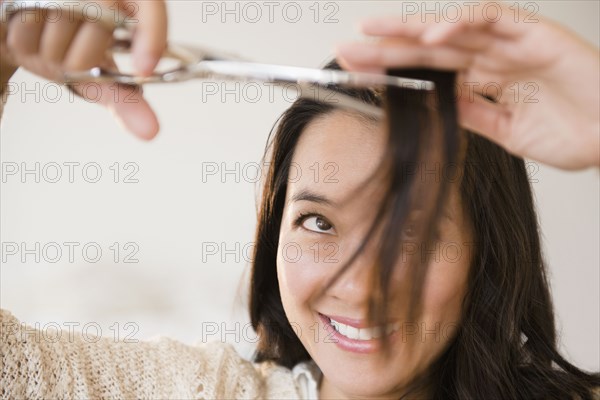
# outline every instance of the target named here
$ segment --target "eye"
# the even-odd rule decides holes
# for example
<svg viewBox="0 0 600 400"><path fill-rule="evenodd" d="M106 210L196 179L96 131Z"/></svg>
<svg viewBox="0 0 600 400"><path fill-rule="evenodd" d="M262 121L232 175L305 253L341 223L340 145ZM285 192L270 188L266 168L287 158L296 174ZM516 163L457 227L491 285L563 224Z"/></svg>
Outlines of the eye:
<svg viewBox="0 0 600 400"><path fill-rule="evenodd" d="M303 228L313 232L329 234L334 234L333 226L324 218L320 216L316 215L310 215L302 217L301 224Z"/></svg>

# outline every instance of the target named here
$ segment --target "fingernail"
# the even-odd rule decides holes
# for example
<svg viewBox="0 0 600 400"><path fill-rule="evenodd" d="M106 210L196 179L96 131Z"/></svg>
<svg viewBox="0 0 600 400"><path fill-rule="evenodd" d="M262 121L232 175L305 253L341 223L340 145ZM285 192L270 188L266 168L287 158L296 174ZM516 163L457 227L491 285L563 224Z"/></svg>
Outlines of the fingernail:
<svg viewBox="0 0 600 400"><path fill-rule="evenodd" d="M142 76L148 76L153 73L155 68L158 61L153 57L146 55L142 55L136 59L136 68Z"/></svg>

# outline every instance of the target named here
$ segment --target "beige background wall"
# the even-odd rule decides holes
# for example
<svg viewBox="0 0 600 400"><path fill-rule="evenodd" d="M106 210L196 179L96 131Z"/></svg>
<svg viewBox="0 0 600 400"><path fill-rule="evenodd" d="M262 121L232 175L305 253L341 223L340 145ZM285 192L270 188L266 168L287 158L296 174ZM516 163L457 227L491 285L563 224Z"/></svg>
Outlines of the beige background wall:
<svg viewBox="0 0 600 400"><path fill-rule="evenodd" d="M141 143L118 127L105 110L56 91L56 87L21 71L13 77L20 91L10 99L2 125L0 155L4 170L23 163L32 169L37 161L46 173L38 184L30 174L22 184L20 177L8 176L1 186L1 242L24 243L29 247L76 241L72 263L64 244L62 258L54 264L46 261L56 256L50 246L38 264L30 254L25 261L6 255L1 267L1 306L12 311L21 320L44 327L53 322L65 328L71 321L93 333L99 325L103 336L142 339L159 334L171 336L189 343L199 340L228 340L248 354L254 336L247 327L242 303L234 301L240 278L247 265L243 252L253 239L255 203L255 165L260 159L268 131L279 114L289 105L290 95L275 91L270 100L268 87L226 85L235 94L226 94L226 105L207 83L195 82L182 85L146 86L146 93L157 110L163 127L160 136L152 143ZM584 368L600 370L599 195L599 175L597 171L570 173L540 166L533 180L563 346L566 356ZM321 3L316 23L313 2L296 2L303 14L294 24L296 5L277 2L271 23L265 2L256 2L263 14L257 23L255 10L239 2L239 23L234 14L223 15L221 2L169 1L171 41L211 45L261 61L317 67L330 58L334 43L359 36L354 25L363 16L397 13L402 10L401 2L356 1ZM596 1L539 1L540 13L559 20L598 46L599 7ZM202 176L213 167L235 169L238 162L238 174ZM88 260L98 246L103 256L97 264L85 260L81 248L88 243ZM241 250L234 254L203 255L215 247ZM97 168L103 173L98 183L86 183L81 172L84 165L86 179L94 179ZM48 183L56 174L56 162L64 175L58 183ZM125 256L133 251L139 263L123 263ZM74 183L68 182L68 163L74 163ZM26 94L26 103L20 100L24 89L36 90L43 95ZM114 263L114 242L119 243L118 263ZM329 13L338 21L324 22ZM115 169L121 172L115 184Z"/></svg>

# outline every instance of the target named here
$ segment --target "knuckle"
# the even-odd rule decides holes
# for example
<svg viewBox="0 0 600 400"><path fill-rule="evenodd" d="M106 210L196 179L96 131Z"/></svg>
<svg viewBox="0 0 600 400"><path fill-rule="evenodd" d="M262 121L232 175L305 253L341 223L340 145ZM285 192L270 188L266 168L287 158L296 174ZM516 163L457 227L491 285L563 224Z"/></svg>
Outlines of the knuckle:
<svg viewBox="0 0 600 400"><path fill-rule="evenodd" d="M78 71L87 69L92 67L88 63L84 58L77 55L75 56L70 56L63 60L62 67L64 70L73 71Z"/></svg>
<svg viewBox="0 0 600 400"><path fill-rule="evenodd" d="M40 56L44 59L44 61L54 64L59 64L63 61L62 60L61 54L57 50L48 48L42 48Z"/></svg>
<svg viewBox="0 0 600 400"><path fill-rule="evenodd" d="M6 34L6 46L11 52L18 53L21 45L21 41L17 32L16 26L14 21L11 21L8 30Z"/></svg>
<svg viewBox="0 0 600 400"><path fill-rule="evenodd" d="M19 47L19 41L17 37L14 33L9 31L7 36L6 43L8 50L14 53L18 53Z"/></svg>

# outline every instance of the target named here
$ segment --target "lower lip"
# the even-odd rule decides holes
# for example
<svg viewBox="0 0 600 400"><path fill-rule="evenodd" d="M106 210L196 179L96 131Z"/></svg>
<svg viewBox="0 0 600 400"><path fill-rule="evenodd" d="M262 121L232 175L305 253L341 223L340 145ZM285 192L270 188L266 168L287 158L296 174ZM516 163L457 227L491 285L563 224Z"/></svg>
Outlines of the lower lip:
<svg viewBox="0 0 600 400"><path fill-rule="evenodd" d="M323 323L326 330L329 334L326 338L326 341L334 342L337 346L343 350L352 352L365 354L378 352L382 347L381 338L375 338L368 340L357 340L348 338L337 331L329 322L329 318L319 313L319 317ZM399 330L388 335L389 343L393 343L398 334Z"/></svg>

